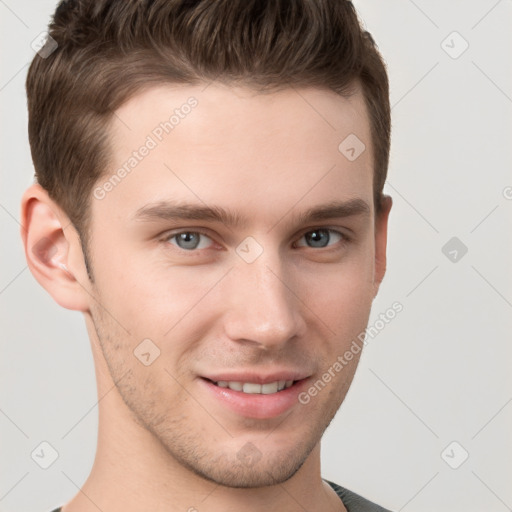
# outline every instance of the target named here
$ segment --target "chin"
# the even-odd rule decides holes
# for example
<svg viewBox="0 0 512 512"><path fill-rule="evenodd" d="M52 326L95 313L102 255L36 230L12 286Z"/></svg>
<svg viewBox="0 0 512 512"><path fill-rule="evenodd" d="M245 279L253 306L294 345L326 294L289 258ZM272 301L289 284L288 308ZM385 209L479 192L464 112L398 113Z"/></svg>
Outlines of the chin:
<svg viewBox="0 0 512 512"><path fill-rule="evenodd" d="M317 436L306 436L306 439L285 448L280 448L273 444L264 448L260 443L261 451L251 442L247 442L241 447L222 447L220 452L205 446L201 447L196 445L193 449L184 450L178 449L176 445L167 447L168 451L181 465L201 478L221 486L232 488L259 488L281 484L294 476L301 468L318 442Z"/></svg>
<svg viewBox="0 0 512 512"><path fill-rule="evenodd" d="M283 457L279 456L267 457L263 456L252 467L248 467L243 463L239 461L229 463L225 461L216 464L212 463L205 467L200 467L192 468L197 475L214 483L225 487L236 488L258 488L276 485L280 484L288 480L296 474L305 462L309 453L298 455L296 452L293 457Z"/></svg>

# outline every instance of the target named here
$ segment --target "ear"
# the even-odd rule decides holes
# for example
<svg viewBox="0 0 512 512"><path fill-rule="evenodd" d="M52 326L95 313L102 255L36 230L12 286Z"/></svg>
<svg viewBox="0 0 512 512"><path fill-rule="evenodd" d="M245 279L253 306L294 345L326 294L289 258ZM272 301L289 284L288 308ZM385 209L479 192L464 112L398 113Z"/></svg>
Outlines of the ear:
<svg viewBox="0 0 512 512"><path fill-rule="evenodd" d="M66 214L62 210L49 196L47 192L38 183L29 187L25 192L22 198L21 209L21 232L27 263L36 280L43 286L58 304L65 308L84 312L89 311L89 303L91 295L89 291L90 283L84 261L79 236Z"/></svg>
<svg viewBox="0 0 512 512"><path fill-rule="evenodd" d="M374 298L377 294L381 283L385 275L387 258L386 260L387 237L388 221L389 215L392 205L392 196L384 195L382 199L382 207L379 213L376 213L375 224L375 262L374 285Z"/></svg>

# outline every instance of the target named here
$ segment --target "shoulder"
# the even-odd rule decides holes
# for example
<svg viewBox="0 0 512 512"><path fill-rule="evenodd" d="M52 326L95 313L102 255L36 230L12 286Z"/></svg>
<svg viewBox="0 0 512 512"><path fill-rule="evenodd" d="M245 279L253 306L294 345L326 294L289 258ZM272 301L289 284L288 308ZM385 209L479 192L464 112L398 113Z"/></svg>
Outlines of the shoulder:
<svg viewBox="0 0 512 512"><path fill-rule="evenodd" d="M348 512L392 512L380 506L347 489L344 488L339 485L324 479L334 490L340 498L345 506Z"/></svg>

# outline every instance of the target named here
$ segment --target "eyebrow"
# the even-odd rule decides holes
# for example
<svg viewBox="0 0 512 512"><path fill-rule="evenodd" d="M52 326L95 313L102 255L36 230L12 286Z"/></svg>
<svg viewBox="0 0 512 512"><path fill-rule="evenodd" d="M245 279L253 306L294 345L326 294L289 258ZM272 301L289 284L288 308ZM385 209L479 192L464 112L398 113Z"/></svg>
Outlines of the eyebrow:
<svg viewBox="0 0 512 512"><path fill-rule="evenodd" d="M133 217L134 221L157 221L196 220L209 221L221 223L229 227L235 227L242 228L247 226L249 220L236 213L219 206L209 206L202 204L196 204L167 201L154 202L139 208ZM371 208L367 202L359 198L354 198L346 201L332 201L323 205L313 207L297 215L296 222L300 224L304 224L315 221L356 216L370 216Z"/></svg>

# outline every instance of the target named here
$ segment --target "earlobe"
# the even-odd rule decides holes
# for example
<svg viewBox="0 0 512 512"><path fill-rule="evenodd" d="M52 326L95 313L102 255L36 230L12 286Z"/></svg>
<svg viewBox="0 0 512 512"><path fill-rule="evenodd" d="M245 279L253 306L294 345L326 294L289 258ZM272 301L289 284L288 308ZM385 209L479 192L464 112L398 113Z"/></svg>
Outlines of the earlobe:
<svg viewBox="0 0 512 512"><path fill-rule="evenodd" d="M377 294L381 283L384 277L386 270L387 258L386 254L387 248L387 233L389 216L392 206L392 196L384 195L382 199L382 207L380 211L376 216L375 223L375 263L374 286L374 298Z"/></svg>
<svg viewBox="0 0 512 512"><path fill-rule="evenodd" d="M65 308L84 312L89 310L88 300L89 296L85 288L89 286L85 266L71 257L72 253L81 252L79 238L66 215L48 195L46 191L40 185L36 184L28 188L23 195L21 206L21 235L25 251L25 256L30 270L36 279L48 292L58 304Z"/></svg>

